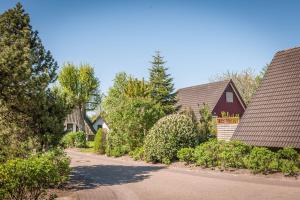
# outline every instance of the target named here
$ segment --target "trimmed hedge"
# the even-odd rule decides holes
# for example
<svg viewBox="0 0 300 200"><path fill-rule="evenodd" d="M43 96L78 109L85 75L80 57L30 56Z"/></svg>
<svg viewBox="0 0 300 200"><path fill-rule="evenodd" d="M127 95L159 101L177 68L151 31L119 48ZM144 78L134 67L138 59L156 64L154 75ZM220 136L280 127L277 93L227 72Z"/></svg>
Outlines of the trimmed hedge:
<svg viewBox="0 0 300 200"><path fill-rule="evenodd" d="M39 199L43 199L46 194L46 189L57 187L66 182L69 178L70 168L69 169L70 160L62 151L56 150L47 153L35 155L32 156L27 159L22 159L18 158L9 160L5 163L0 165L0 199L20 199L24 200Z"/></svg>
<svg viewBox="0 0 300 200"><path fill-rule="evenodd" d="M145 140L145 157L146 161L151 162L160 162L168 164L177 157L177 151L184 147L194 146L199 138L196 129L195 125L192 119L185 115L177 114L173 114L162 118L151 128Z"/></svg>
<svg viewBox="0 0 300 200"><path fill-rule="evenodd" d="M65 135L64 136L61 140L61 143L63 147L68 148L76 147L77 148L83 148L87 146L86 143L86 134L84 132L80 131L78 132L70 132Z"/></svg>

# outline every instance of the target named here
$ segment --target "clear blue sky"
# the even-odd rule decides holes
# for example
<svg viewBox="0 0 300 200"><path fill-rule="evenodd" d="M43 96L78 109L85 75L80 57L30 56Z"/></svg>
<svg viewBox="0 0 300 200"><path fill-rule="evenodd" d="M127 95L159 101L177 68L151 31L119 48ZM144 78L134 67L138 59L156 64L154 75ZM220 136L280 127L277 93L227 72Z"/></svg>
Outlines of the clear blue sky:
<svg viewBox="0 0 300 200"><path fill-rule="evenodd" d="M251 66L258 72L265 64L270 62L276 51L300 45L300 1L283 0L243 1L194 1L182 0L162 1L140 0L136 1L116 0L99 1L53 0L20 0L30 15L33 27L38 30L46 48L51 51L61 67L64 62L70 61L76 64L83 62L91 63L95 68L96 74L101 82L102 91L106 92L112 84L112 80L117 72L124 71L137 77L148 77L149 62L156 49L160 50L167 61L167 66L174 79L176 88L205 83L216 74L228 70L240 70ZM13 6L17 1L11 0L0 0L0 13Z"/></svg>

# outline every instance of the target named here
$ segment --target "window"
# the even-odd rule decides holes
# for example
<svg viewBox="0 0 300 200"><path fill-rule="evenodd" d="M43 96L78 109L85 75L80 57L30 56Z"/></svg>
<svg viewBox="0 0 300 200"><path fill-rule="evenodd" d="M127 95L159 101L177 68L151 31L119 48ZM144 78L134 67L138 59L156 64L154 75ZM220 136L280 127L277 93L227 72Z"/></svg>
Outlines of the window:
<svg viewBox="0 0 300 200"><path fill-rule="evenodd" d="M73 124L72 123L68 123L67 126L67 131L69 132L73 131Z"/></svg>
<svg viewBox="0 0 300 200"><path fill-rule="evenodd" d="M97 130L103 127L101 126L103 125L98 125L97 128Z"/></svg>
<svg viewBox="0 0 300 200"><path fill-rule="evenodd" d="M226 102L228 103L232 103L233 101L233 93L231 92L226 92Z"/></svg>

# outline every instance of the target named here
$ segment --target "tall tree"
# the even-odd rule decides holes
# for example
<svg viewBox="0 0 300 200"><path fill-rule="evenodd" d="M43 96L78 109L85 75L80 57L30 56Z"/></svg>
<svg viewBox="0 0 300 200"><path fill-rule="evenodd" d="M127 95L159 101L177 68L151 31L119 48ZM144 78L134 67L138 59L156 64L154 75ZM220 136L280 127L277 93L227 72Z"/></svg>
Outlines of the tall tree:
<svg viewBox="0 0 300 200"><path fill-rule="evenodd" d="M43 134L43 127L46 120L40 121L40 116L46 119L45 113L49 111L50 107L49 101L51 101L49 84L54 82L57 76L56 71L58 67L50 52L46 51L38 35L37 31L32 30L29 15L23 9L22 5L19 2L15 7L6 11L0 15L0 108L0 114L1 122L0 135L10 128L10 135L15 135L14 142L27 140L30 137L34 137L40 141ZM11 126L4 125L11 124ZM48 130L51 132L54 130Z"/></svg>
<svg viewBox="0 0 300 200"><path fill-rule="evenodd" d="M224 73L220 74L219 74L213 78L213 81L227 80L232 79L246 104L249 104L253 95L258 87L260 83L261 78L256 78L259 77L257 76L252 68L248 68L238 72L232 71L228 71Z"/></svg>
<svg viewBox="0 0 300 200"><path fill-rule="evenodd" d="M101 94L99 89L100 85L99 80L95 76L93 67L87 64L82 64L78 67L71 63L66 63L63 67L58 77L59 83L63 91L66 95L69 103L75 107L79 108L81 114L80 117L80 129L85 132L85 126L84 119L86 116L86 111L90 111L95 109L99 104L101 100Z"/></svg>
<svg viewBox="0 0 300 200"><path fill-rule="evenodd" d="M167 73L168 68L165 67L165 61L164 61L162 56L160 56L160 52L158 51L157 50L156 55L153 56L153 61L151 61L152 66L149 70L150 72L150 77L149 79L151 87L150 94L151 96L156 102L161 103L164 108L165 113L168 114L172 113L176 110L176 106L175 105L177 101L176 100L176 93L174 92L174 88L173 79L170 74Z"/></svg>

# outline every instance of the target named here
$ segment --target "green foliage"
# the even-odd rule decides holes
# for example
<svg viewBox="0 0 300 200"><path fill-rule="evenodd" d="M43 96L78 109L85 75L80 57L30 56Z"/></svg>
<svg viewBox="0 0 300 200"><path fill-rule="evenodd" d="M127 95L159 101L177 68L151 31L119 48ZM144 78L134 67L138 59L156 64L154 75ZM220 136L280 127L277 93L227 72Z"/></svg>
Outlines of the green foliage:
<svg viewBox="0 0 300 200"><path fill-rule="evenodd" d="M105 150L106 134L105 129L101 129L102 128L98 129L98 130L94 139L94 152L102 154L105 154Z"/></svg>
<svg viewBox="0 0 300 200"><path fill-rule="evenodd" d="M30 153L33 147L38 150L47 149L56 145L63 132L63 120L67 113L63 100L53 91L49 89L49 85L55 81L57 77L56 71L58 67L50 52L46 51L38 35L37 31L32 30L30 23L30 17L23 9L22 5L19 2L15 7L6 11L0 15L0 33L1 37L0 42L0 72L1 76L0 81L1 90L0 99L0 141L2 141L0 151L2 159L7 159L6 155L21 156L25 156L24 152ZM19 148L24 147L21 154Z"/></svg>
<svg viewBox="0 0 300 200"><path fill-rule="evenodd" d="M245 159L245 163L247 168L251 170L253 173L257 173L261 172L265 174L272 172L277 171L279 166L278 159L278 155L270 150L264 147L254 147L250 153Z"/></svg>
<svg viewBox="0 0 300 200"><path fill-rule="evenodd" d="M106 151L109 156L113 152L118 152L129 153L123 149L128 149L128 151L132 151L136 148L142 146L145 137L148 131L158 119L164 115L161 105L157 103L147 95L147 83L138 80L128 76L124 72L116 76L113 87L109 89L108 95L103 102L103 107L106 113L105 118L111 129L107 143ZM127 146L125 147L121 148L121 146Z"/></svg>
<svg viewBox="0 0 300 200"><path fill-rule="evenodd" d="M229 141L231 142L226 142L222 147L221 151L219 155L220 163L221 167L225 168L244 168L245 166L243 159L246 156L250 154L251 148L250 146L238 141Z"/></svg>
<svg viewBox="0 0 300 200"><path fill-rule="evenodd" d="M214 167L219 166L220 162L220 158L219 156L222 151L222 148L224 144L224 141L219 141L216 139L210 139L209 141L201 144L195 148L195 152L194 154L195 160L197 165L204 167Z"/></svg>
<svg viewBox="0 0 300 200"><path fill-rule="evenodd" d="M292 176L299 172L299 168L298 167L299 163L298 159L299 155L297 152L297 151L290 147L286 147L276 152L278 153L279 161L279 167L282 173L286 175L287 176Z"/></svg>
<svg viewBox="0 0 300 200"><path fill-rule="evenodd" d="M195 158L194 160L194 153L195 149L190 147L188 147L180 149L177 153L177 157L180 161L185 162L188 164L194 162Z"/></svg>
<svg viewBox="0 0 300 200"><path fill-rule="evenodd" d="M165 62L161 56L159 51L157 51L155 56L153 56L152 66L149 70L150 72L150 84L151 88L150 93L151 96L156 102L161 104L165 113L168 114L174 113L175 110L176 112L176 106L175 106L177 101L176 98L176 94L174 91L174 87L173 80L167 72L168 68L164 67Z"/></svg>
<svg viewBox="0 0 300 200"><path fill-rule="evenodd" d="M86 134L84 132L78 131L80 132L70 132L65 135L64 136L61 141L61 143L64 147L69 148L75 147L78 148L82 148L86 147Z"/></svg>
<svg viewBox="0 0 300 200"><path fill-rule="evenodd" d="M216 125L213 120L212 117L211 111L208 105L207 104L203 104L203 108L202 106L199 111L201 117L200 118L199 124L199 128L198 128L201 135L201 140L204 141L209 140L207 139L212 138L216 136Z"/></svg>
<svg viewBox="0 0 300 200"><path fill-rule="evenodd" d="M60 88L67 98L69 104L76 108L80 109L80 123L82 131L85 132L85 123L86 111L93 110L98 106L101 100L101 94L99 90L100 84L98 79L96 78L93 67L87 64L81 64L80 66L76 66L70 63L66 63L63 67L58 77Z"/></svg>
<svg viewBox="0 0 300 200"><path fill-rule="evenodd" d="M144 160L144 147L142 146L137 148L133 151L129 152L129 156L133 158L135 160Z"/></svg>
<svg viewBox="0 0 300 200"><path fill-rule="evenodd" d="M30 200L35 199L43 199L46 193L46 189L56 187L64 183L68 180L70 171L69 165L70 163L69 157L68 159L62 151L55 150L47 153L30 156L28 159L22 159L18 158L9 160L5 163L0 165L0 198L5 200L14 199Z"/></svg>
<svg viewBox="0 0 300 200"><path fill-rule="evenodd" d="M176 156L177 151L184 147L188 147L193 146L196 144L198 137L195 126L191 118L185 115L173 114L174 115L169 115L159 120L151 129L146 137L145 142L145 157L146 161L159 162L168 163L172 161Z"/></svg>

